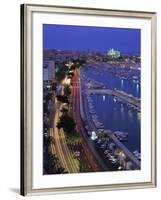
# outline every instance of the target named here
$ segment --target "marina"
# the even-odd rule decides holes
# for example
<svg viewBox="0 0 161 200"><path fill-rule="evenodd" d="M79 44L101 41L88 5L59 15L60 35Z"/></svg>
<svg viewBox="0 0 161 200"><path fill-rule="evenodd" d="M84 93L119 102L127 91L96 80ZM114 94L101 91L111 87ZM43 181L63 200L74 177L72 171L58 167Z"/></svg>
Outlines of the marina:
<svg viewBox="0 0 161 200"><path fill-rule="evenodd" d="M140 121L140 98L136 97L131 94L128 94L115 88L113 89L107 89L105 85L100 84L97 80L93 82L92 77L88 78L87 74L83 70L82 77L82 84L84 100L84 104L88 104L84 107L88 109L87 114L89 115L88 118L92 122L94 130L102 129L106 129L104 130L110 129L117 140L123 143L132 152L136 150L140 153L140 131L139 127ZM117 111L117 115L113 114ZM126 123L128 119L129 123ZM120 124L119 121L119 116L120 118ZM96 88L99 86L99 89ZM136 141L135 143L132 141ZM102 81L103 83L103 78Z"/></svg>

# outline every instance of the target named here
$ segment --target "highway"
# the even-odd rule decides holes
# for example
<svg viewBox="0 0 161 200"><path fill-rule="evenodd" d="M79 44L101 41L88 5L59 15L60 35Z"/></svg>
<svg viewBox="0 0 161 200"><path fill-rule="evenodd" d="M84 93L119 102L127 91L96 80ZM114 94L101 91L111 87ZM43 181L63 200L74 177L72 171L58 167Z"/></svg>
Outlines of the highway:
<svg viewBox="0 0 161 200"><path fill-rule="evenodd" d="M67 142L66 144L65 134L63 130L62 129L58 130L56 126L57 124L57 122L61 114L59 110L60 106L59 107L59 102L55 101L55 105L56 109L55 115L53 120L53 124L52 133L51 133L54 139L55 143L55 150L58 157L62 165L68 173L78 173L79 171L79 167L77 161L73 158L73 154L72 153L68 147Z"/></svg>
<svg viewBox="0 0 161 200"><path fill-rule="evenodd" d="M76 129L78 133L81 138L82 144L83 149L90 164L94 172L102 171L100 166L93 155L93 154L89 146L85 134L86 136L86 131L80 115L80 84L78 71L76 71L72 79L72 104L73 116L75 120L76 124Z"/></svg>

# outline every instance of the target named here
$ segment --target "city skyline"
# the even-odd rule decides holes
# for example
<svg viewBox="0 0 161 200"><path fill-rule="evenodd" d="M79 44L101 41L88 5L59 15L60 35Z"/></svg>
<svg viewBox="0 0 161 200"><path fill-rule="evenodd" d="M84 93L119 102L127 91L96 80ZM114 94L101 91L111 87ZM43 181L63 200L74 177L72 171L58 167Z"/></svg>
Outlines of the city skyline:
<svg viewBox="0 0 161 200"><path fill-rule="evenodd" d="M140 29L113 28L101 27L74 26L68 25L56 25L44 24L43 27L43 45L44 49L56 49L74 51L93 51L106 52L111 48L113 48L119 51L123 54L135 54L140 55L140 47L141 33Z"/></svg>

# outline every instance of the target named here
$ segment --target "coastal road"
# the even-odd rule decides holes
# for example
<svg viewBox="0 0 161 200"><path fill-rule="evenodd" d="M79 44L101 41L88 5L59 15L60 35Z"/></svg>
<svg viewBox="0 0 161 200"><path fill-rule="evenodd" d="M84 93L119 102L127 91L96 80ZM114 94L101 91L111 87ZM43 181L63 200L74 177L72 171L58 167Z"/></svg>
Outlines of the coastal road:
<svg viewBox="0 0 161 200"><path fill-rule="evenodd" d="M73 116L75 120L76 124L76 128L78 133L81 138L82 142L82 146L88 160L93 170L94 171L96 172L101 171L101 167L100 166L93 155L92 151L91 150L88 145L88 143L85 136L86 131L80 115L80 88L79 75L79 71L75 71L75 73L72 79L72 100L73 100L72 104L73 112Z"/></svg>

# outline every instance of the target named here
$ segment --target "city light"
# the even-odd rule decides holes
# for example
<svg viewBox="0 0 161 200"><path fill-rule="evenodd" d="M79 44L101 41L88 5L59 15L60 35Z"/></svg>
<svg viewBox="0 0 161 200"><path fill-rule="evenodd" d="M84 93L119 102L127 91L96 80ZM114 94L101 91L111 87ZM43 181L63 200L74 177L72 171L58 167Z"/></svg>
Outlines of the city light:
<svg viewBox="0 0 161 200"><path fill-rule="evenodd" d="M91 140L95 140L99 137L97 136L95 131L92 131L91 136Z"/></svg>
<svg viewBox="0 0 161 200"><path fill-rule="evenodd" d="M122 170L139 170L141 165L140 148L140 134L141 103L140 90L141 86L140 79L140 72L139 70L141 66L139 57L131 54L124 54L126 51L122 49L119 45L103 43L104 51L93 50L89 47L83 51L79 49L67 50L63 49L59 51L56 47L53 49L44 49L43 66L43 139L44 140L43 147L43 166L44 174L82 173L87 172L115 171ZM76 40L76 43L73 42L73 38L80 34L71 34L72 36L72 43L77 46L79 42L83 45L88 43L88 40ZM66 36L64 31L64 39L69 40L70 35ZM58 39L63 45L70 44ZM56 39L55 30L51 38ZM107 52L109 45L114 47ZM85 30L87 27L79 27L79 29ZM61 26L55 26L56 31ZM64 29L69 28L71 26L64 26ZM58 38L63 35L61 33ZM105 39L108 38L106 34Z"/></svg>
<svg viewBox="0 0 161 200"><path fill-rule="evenodd" d="M113 48L109 50L107 54L109 56L112 58L119 58L120 56L120 52L115 50Z"/></svg>
<svg viewBox="0 0 161 200"><path fill-rule="evenodd" d="M106 98L104 94L103 96L103 100L104 102Z"/></svg>

